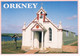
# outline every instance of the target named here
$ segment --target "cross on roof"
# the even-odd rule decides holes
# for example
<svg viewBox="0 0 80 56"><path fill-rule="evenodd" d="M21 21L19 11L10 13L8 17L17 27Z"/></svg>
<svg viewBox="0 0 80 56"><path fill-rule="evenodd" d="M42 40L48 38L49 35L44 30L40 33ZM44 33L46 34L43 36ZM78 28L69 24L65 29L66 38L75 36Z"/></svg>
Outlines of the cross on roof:
<svg viewBox="0 0 80 56"><path fill-rule="evenodd" d="M44 3L41 3L41 8L43 4Z"/></svg>

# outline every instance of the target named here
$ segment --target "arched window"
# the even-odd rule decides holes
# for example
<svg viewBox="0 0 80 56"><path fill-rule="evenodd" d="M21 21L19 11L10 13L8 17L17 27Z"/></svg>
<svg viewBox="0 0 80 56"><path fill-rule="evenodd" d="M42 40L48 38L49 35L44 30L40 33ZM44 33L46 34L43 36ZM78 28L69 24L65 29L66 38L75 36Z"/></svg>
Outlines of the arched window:
<svg viewBox="0 0 80 56"><path fill-rule="evenodd" d="M52 30L53 29L49 28L49 41L52 41Z"/></svg>

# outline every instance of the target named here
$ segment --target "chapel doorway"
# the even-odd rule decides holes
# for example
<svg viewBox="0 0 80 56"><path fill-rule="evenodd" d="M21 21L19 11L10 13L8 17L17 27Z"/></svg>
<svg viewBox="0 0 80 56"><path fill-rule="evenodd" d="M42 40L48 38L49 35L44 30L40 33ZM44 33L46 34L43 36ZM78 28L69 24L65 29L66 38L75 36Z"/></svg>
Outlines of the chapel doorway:
<svg viewBox="0 0 80 56"><path fill-rule="evenodd" d="M34 34L34 48L41 48L41 46L42 40L41 42L42 38L42 32L40 31L35 31Z"/></svg>
<svg viewBox="0 0 80 56"><path fill-rule="evenodd" d="M42 35L40 31L39 33L39 48L41 48L41 42L42 36L41 38Z"/></svg>

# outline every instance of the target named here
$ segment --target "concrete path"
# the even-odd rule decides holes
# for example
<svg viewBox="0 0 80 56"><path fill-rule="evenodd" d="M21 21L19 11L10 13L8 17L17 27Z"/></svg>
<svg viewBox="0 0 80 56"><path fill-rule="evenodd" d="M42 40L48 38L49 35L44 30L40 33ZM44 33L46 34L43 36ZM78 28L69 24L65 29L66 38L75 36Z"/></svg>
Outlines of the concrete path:
<svg viewBox="0 0 80 56"><path fill-rule="evenodd" d="M63 52L74 52L74 53L78 52L78 46L74 46L66 45L61 48L63 48Z"/></svg>
<svg viewBox="0 0 80 56"><path fill-rule="evenodd" d="M29 51L24 54L34 54L40 50L29 50Z"/></svg>

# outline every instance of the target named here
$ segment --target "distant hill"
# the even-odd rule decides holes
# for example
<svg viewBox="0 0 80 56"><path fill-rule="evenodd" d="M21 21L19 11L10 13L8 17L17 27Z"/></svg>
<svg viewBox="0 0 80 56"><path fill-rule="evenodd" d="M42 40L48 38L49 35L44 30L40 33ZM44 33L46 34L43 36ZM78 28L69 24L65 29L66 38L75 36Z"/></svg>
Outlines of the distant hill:
<svg viewBox="0 0 80 56"><path fill-rule="evenodd" d="M15 33L2 33L1 36L8 36L12 37ZM21 33L17 33L18 36L21 37L22 37L22 34Z"/></svg>

